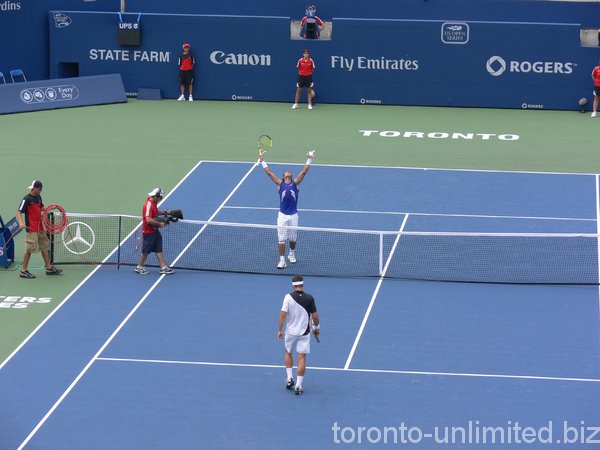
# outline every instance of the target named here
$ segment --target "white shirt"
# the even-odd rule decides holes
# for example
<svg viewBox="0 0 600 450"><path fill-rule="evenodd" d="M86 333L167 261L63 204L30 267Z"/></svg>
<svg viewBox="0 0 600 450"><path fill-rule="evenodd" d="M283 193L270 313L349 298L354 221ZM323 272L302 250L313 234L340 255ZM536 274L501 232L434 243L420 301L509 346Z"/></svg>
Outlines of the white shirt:
<svg viewBox="0 0 600 450"><path fill-rule="evenodd" d="M314 299L311 295L301 291L296 291L285 295L281 311L286 312L286 317L287 321L286 326L286 334L291 335L299 336L308 334L310 331L309 322L311 313L316 312L316 308Z"/></svg>

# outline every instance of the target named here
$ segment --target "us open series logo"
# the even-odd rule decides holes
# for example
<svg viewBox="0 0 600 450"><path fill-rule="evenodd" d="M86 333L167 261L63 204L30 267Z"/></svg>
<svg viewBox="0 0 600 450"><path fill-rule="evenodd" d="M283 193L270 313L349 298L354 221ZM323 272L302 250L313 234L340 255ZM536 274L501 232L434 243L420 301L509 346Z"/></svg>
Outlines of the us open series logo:
<svg viewBox="0 0 600 450"><path fill-rule="evenodd" d="M451 22L443 22L441 29L441 41L445 44L466 44L469 40L469 26L467 23Z"/></svg>
<svg viewBox="0 0 600 450"><path fill-rule="evenodd" d="M56 29L57 28L64 28L68 26L72 23L72 19L68 16L67 15L62 13L63 12L56 12L52 14L54 19Z"/></svg>

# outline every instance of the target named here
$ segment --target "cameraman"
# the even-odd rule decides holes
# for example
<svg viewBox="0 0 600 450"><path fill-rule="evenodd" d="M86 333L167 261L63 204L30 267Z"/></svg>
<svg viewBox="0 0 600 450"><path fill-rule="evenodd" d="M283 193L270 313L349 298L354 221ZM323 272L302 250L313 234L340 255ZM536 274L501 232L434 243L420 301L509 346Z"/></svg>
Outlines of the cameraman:
<svg viewBox="0 0 600 450"><path fill-rule="evenodd" d="M158 228L166 227L167 223L156 220L157 215L166 213L166 211L159 211L157 205L165 195L161 188L154 188L148 195L143 207L142 216L143 223L142 226L142 253L138 264L135 270L138 274L145 275L150 273L144 266L148 253L155 252L160 265L160 274L173 274L173 269L167 266L163 257L162 236Z"/></svg>

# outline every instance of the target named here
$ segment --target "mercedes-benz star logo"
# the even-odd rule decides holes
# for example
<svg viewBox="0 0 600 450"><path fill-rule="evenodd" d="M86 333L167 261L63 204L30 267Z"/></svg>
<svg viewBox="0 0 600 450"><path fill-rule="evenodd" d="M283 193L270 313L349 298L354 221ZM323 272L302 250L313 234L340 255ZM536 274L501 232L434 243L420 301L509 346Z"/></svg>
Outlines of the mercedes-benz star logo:
<svg viewBox="0 0 600 450"><path fill-rule="evenodd" d="M81 222L71 222L62 233L62 238L63 244L68 251L74 254L79 255L85 254L91 250L95 243L95 234L91 227L85 223Z"/></svg>

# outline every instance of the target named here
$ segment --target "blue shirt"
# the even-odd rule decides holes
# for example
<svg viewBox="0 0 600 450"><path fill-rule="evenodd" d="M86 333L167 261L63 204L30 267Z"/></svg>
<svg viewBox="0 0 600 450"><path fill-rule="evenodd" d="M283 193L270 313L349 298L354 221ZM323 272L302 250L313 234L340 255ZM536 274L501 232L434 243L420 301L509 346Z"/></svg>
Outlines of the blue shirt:
<svg viewBox="0 0 600 450"><path fill-rule="evenodd" d="M299 191L295 181L292 181L289 185L282 181L279 188L280 204L280 212L287 215L292 215L297 213L297 207L298 195Z"/></svg>

